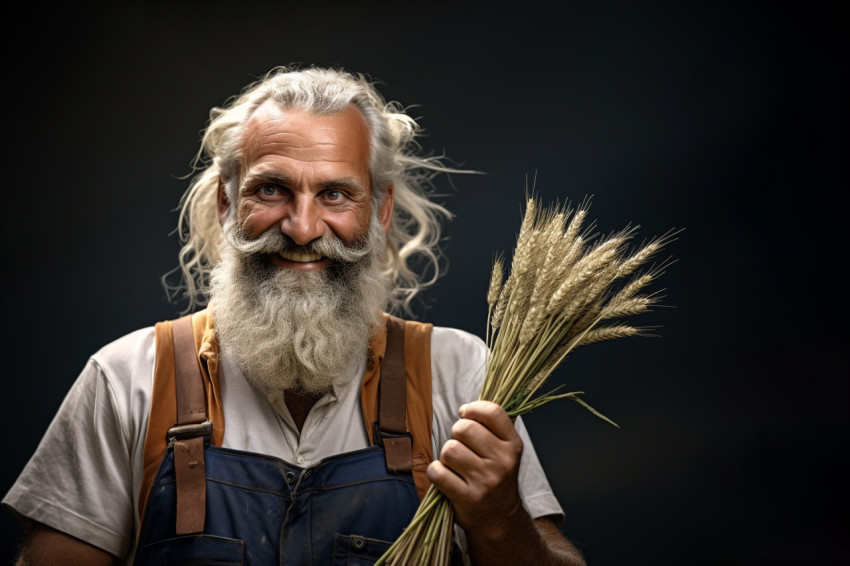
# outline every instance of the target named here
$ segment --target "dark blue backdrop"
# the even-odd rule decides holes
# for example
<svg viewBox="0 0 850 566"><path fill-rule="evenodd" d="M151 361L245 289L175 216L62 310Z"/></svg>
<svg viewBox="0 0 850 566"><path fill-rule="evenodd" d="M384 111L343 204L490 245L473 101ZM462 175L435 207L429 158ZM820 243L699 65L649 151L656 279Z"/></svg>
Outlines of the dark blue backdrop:
<svg viewBox="0 0 850 566"><path fill-rule="evenodd" d="M542 198L575 201L594 194L591 215L604 233L635 222L646 237L685 227L669 250L678 260L662 279L668 305L640 321L659 326L661 338L624 340L580 349L557 377L622 426L618 431L566 401L542 409L527 419L536 447L567 514L563 529L597 566L632 564L846 564L850 556L847 485L838 476L848 449L847 343L842 194L847 190L848 143L846 34L837 11L822 3L660 2L506 3L411 3L135 2L23 10L2 23L9 43L4 65L4 122L3 345L5 394L0 402L1 492L5 493L31 454L88 354L124 333L176 315L182 306L168 304L158 278L176 265L175 206L209 110L274 65L296 62L343 66L379 79L384 96L410 106L427 131L422 145L487 174L438 180L442 200L457 216L445 229L448 271L419 312L421 318L483 334L488 271L493 254L511 249L519 222L526 178L535 177ZM0 561L11 560L22 531L8 513L0 515Z"/></svg>

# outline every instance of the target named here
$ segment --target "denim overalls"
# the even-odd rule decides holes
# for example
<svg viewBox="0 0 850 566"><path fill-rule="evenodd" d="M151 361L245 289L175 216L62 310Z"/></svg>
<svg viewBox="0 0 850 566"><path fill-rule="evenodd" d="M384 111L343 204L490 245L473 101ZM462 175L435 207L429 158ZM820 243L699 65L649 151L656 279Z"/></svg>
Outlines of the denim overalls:
<svg viewBox="0 0 850 566"><path fill-rule="evenodd" d="M204 533L174 537L176 507L173 451L169 449L162 463L150 495L135 562L139 566L161 566L175 564L238 565L367 565L376 561L409 523L420 502L411 475L391 474L387 471L383 448L375 446L329 458L307 468L302 468L272 457L211 446L206 449L207 512Z"/></svg>
<svg viewBox="0 0 850 566"><path fill-rule="evenodd" d="M367 565L375 562L408 525L419 505L419 497L412 473L393 469L399 438L410 434L393 435L393 427L376 422L372 437L380 444L330 457L303 468L271 456L213 446L193 434L200 462L196 486L206 501L194 506L202 526L177 536L178 510L177 471L186 469L186 460L175 461L175 450L183 458L179 439L172 438L160 463L148 495L134 561L134 566L203 565L273 565L290 566ZM394 420L404 428L404 365L402 320L389 325L379 392L382 399L379 422ZM191 396L177 387L178 415L192 411L190 406L204 405L200 374L195 378L180 377L197 371L195 358L179 358L181 352L193 351L191 326L183 320L174 322L174 353L178 384L190 384ZM194 493L181 486L183 501L195 501Z"/></svg>

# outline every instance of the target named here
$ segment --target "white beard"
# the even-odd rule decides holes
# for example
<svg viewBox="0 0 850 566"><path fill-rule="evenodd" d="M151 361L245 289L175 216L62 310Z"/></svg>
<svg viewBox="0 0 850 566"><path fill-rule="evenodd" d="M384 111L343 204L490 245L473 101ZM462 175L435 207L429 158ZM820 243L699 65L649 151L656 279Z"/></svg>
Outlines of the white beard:
<svg viewBox="0 0 850 566"><path fill-rule="evenodd" d="M327 392L352 363L367 353L370 340L381 326L381 312L387 308L390 293L377 256L385 247L385 235L374 214L365 241L348 246L337 238L325 236L309 244L307 248L332 259L334 264L324 269L304 273L272 265L268 254L297 247L277 229L270 229L255 240L247 240L235 222L228 220L224 226L225 236L221 251L222 258L212 271L210 280L211 298L210 305L219 344L225 354L232 357L249 382L267 393L287 389L313 393Z"/></svg>

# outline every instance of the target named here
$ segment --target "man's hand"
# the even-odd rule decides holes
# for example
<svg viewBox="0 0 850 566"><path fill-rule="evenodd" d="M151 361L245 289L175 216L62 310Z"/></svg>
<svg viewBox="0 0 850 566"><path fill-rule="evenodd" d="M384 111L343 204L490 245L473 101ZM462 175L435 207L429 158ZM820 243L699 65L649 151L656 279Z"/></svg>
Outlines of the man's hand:
<svg viewBox="0 0 850 566"><path fill-rule="evenodd" d="M477 401L462 406L459 411L460 419L452 427L452 438L443 446L438 460L433 461L427 471L429 479L452 502L458 524L466 530L479 530L491 536L500 536L505 529L510 529L513 517L524 511L518 489L518 473L523 444L511 420L503 409L495 403L484 401Z"/></svg>
<svg viewBox="0 0 850 566"><path fill-rule="evenodd" d="M451 502L455 512L456 521L466 532L473 564L493 566L502 564L516 566L523 564L535 565L584 566L584 561L577 549L564 538L549 518L533 520L524 507L519 493L518 476L523 443L507 413L497 404L485 401L477 401L462 406L459 411L460 419L452 427L452 438L443 446L439 458L430 464L427 471L429 479Z"/></svg>

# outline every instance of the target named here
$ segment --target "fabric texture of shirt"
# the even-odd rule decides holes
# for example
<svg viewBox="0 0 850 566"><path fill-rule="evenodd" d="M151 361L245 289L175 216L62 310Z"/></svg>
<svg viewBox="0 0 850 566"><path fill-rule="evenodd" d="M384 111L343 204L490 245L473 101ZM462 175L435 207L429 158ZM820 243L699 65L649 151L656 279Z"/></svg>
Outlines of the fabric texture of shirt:
<svg viewBox="0 0 850 566"><path fill-rule="evenodd" d="M150 327L131 333L111 343L92 356L68 393L36 451L1 503L17 514L78 538L120 557L131 557L138 532L138 498L142 477L143 454L155 360L154 330ZM220 363L220 384L225 421L223 447L270 455L306 468L327 457L367 447L369 443L360 408L360 384L366 365L366 355L355 361L335 383L333 391L322 397L311 410L299 434L281 393L267 395L251 385L225 352ZM435 459L450 436L460 405L477 399L483 378L486 347L478 337L459 330L434 326L431 339L433 416L432 449ZM524 444L519 480L524 505L532 517L552 516L558 522L564 514L552 492L521 419L515 424Z"/></svg>

